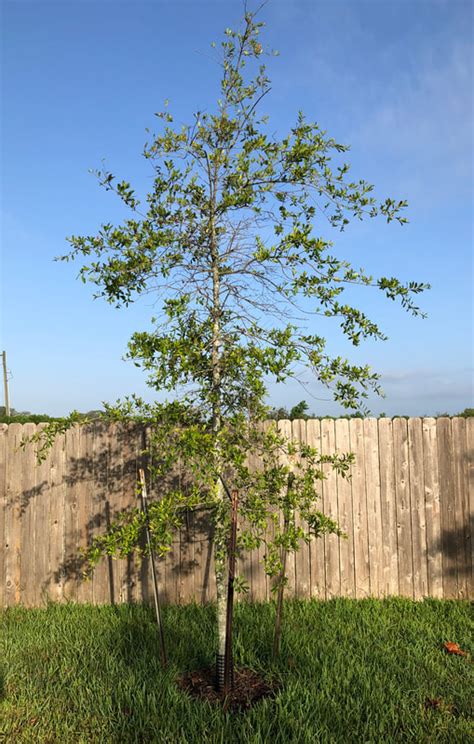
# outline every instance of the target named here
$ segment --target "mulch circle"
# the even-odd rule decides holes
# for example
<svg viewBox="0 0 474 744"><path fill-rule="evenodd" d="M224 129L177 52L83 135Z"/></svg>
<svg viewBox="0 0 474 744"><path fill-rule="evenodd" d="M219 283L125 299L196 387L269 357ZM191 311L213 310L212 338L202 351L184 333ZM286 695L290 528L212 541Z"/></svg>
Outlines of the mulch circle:
<svg viewBox="0 0 474 744"><path fill-rule="evenodd" d="M178 687L192 697L204 701L223 704L226 710L237 711L244 711L249 709L261 699L275 696L279 690L280 686L276 680L272 680L262 677L259 673L247 668L236 668L234 672L234 687L225 700L220 692L216 688L216 679L215 666L181 675L177 681Z"/></svg>

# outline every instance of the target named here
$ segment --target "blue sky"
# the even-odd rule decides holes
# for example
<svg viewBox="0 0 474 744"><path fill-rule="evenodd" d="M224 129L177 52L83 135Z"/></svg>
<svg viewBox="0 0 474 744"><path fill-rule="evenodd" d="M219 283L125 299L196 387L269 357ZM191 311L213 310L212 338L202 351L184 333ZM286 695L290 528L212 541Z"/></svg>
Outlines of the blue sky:
<svg viewBox="0 0 474 744"><path fill-rule="evenodd" d="M132 331L146 328L153 311L149 298L126 310L116 310L92 298L92 289L75 280L78 267L52 261L67 250L66 235L93 233L101 224L121 215L113 196L101 190L87 170L100 166L103 158L114 173L145 189L151 175L141 155L146 127L155 125L153 114L167 97L178 121L189 122L194 110L212 107L219 78L209 43L220 40L225 26L236 26L243 10L241 1L213 2L118 2L114 0L37 2L2 1L2 307L1 346L9 356L11 404L17 409L61 415L73 409L89 410L133 391L148 396L143 373L121 359ZM429 319L417 320L372 291L360 296L361 306L379 322L390 340L363 344L351 357L380 371L387 398L370 401L372 413L423 415L458 411L473 404L472 206L473 202L473 5L456 0L337 1L271 0L260 14L267 25L262 39L281 53L267 62L273 90L264 102L274 130L284 136L300 108L338 140L351 145L352 173L376 184L378 195L408 199L410 225L403 227L370 221L333 235L337 252L372 273L430 282L433 289L421 299ZM290 406L304 397L317 414L338 414L340 408L305 374L304 385L270 386L271 403ZM335 353L351 351L328 324L329 346Z"/></svg>

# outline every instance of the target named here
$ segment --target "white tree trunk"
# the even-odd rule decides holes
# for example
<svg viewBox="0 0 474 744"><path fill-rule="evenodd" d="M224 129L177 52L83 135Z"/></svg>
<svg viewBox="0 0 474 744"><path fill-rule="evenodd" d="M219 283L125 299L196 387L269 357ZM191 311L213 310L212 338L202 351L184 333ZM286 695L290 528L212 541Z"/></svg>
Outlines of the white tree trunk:
<svg viewBox="0 0 474 744"><path fill-rule="evenodd" d="M216 667L217 665L217 678L218 688L222 689L224 682L224 665L226 637L227 595L226 561L224 557L225 547L226 549L225 532L224 526L219 518L216 526L214 550L215 552L215 570L216 584L217 606L217 633L218 637ZM223 486L220 479L217 484L217 497L222 505L225 498L225 494Z"/></svg>

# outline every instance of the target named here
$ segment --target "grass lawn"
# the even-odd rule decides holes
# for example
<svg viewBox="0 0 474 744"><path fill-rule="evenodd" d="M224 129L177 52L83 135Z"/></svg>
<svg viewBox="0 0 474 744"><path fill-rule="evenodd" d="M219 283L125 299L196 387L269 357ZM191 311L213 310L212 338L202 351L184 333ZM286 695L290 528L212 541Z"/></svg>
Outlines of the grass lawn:
<svg viewBox="0 0 474 744"><path fill-rule="evenodd" d="M96 607L80 605L52 605L43 610L8 609L0 613L0 741L73 744L100 743L219 743L286 744L292 742L473 742L474 730L470 717L473 687L473 659L448 654L441 648L445 641L455 642L474 656L473 609L467 602L425 600L419 604L403 599L353 601L340 599L326 602L291 602L287 603L281 659L275 663L270 657L274 605L240 603L236 609L235 652L236 662L279 677L283 687L275 699L262 700L249 712L225 715L220 707L192 700L175 687L176 674L213 663L214 607L170 607L164 609L164 622L171 664L166 674L160 670L157 633L151 608L140 606ZM443 700L436 709L424 707L427 698Z"/></svg>

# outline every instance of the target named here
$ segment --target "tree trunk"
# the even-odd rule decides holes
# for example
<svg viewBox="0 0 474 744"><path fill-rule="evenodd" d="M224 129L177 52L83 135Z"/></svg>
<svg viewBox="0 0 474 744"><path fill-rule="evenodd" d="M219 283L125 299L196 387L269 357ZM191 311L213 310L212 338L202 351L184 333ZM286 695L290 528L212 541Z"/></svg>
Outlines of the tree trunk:
<svg viewBox="0 0 474 744"><path fill-rule="evenodd" d="M224 681L226 637L227 597L226 566L225 553L226 553L225 524L222 519L222 508L220 508L221 515L216 526L214 548L217 603L217 631L218 639L216 663L217 689L222 690L224 686ZM225 496L223 486L219 479L217 486L218 492L217 497L220 501L222 506Z"/></svg>
<svg viewBox="0 0 474 744"><path fill-rule="evenodd" d="M212 331L212 427L215 439L216 491L217 510L214 548L217 604L217 630L218 640L216 664L218 689L222 690L224 686L224 675L226 640L227 594L226 574L228 550L228 528L226 495L222 479L223 473L223 459L219 437L222 430L222 371L221 346L222 342L221 317L221 300L220 291L221 269L218 240L216 230L216 209L219 173L219 158L216 157L212 171L208 161L209 191L209 237L210 263L212 282L212 305L211 309Z"/></svg>

